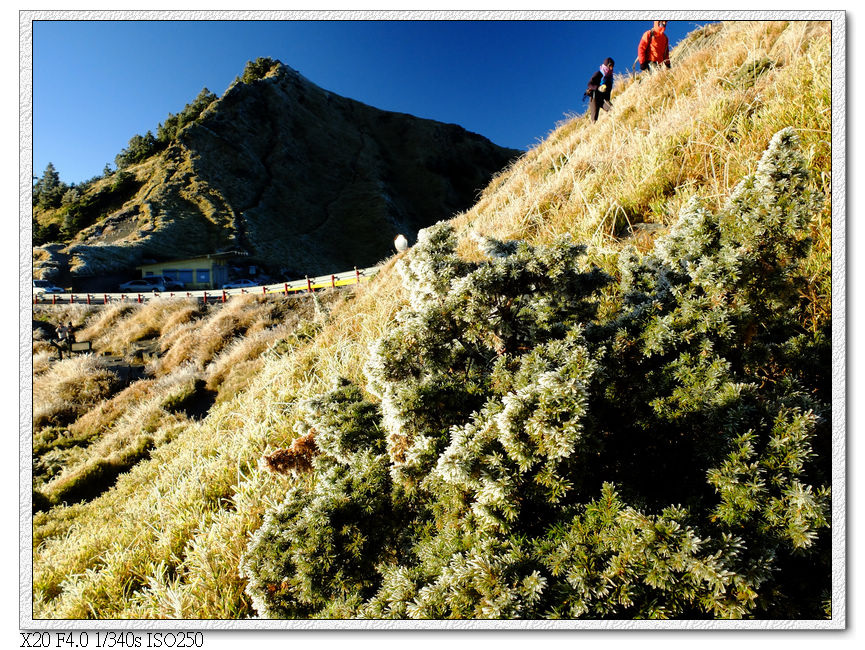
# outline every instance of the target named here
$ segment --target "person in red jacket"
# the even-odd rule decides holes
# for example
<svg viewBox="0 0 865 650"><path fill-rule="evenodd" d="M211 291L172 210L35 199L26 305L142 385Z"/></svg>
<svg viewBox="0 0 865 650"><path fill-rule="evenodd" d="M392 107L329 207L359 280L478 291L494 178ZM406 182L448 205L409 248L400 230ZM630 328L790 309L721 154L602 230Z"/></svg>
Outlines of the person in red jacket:
<svg viewBox="0 0 865 650"><path fill-rule="evenodd" d="M647 70L651 67L664 65L670 69L669 42L665 32L667 21L654 21L654 27L644 33L639 43L637 60L639 61L641 71Z"/></svg>

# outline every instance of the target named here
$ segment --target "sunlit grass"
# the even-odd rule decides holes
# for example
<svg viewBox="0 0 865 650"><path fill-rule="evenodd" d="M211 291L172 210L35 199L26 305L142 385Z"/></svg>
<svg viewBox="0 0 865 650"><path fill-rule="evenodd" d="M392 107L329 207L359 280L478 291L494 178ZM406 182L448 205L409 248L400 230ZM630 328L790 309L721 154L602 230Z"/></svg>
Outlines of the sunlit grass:
<svg viewBox="0 0 865 650"><path fill-rule="evenodd" d="M207 310L188 304L111 307L91 312L68 310L86 336L113 353L122 354L131 341L154 337L163 355L151 364L152 382L100 401L98 390L84 401L92 407L68 428L72 436L84 439L104 458L133 451L154 417L153 446L106 490L87 502L57 506L34 517L34 616L39 617L233 618L253 615L237 567L250 534L259 527L263 511L281 500L289 480L256 470L261 456L293 440L296 404L329 388L338 376L361 381L370 345L390 328L405 297L391 259L377 277L355 291L324 296L327 318L316 318L311 299L298 297L290 311L249 298ZM740 179L752 170L773 134L787 125L796 128L821 191L830 192L830 44L829 23L781 22L715 24L696 33L673 53L673 69L650 77L617 80L614 109L594 124L576 115L555 126L549 136L494 179L473 208L453 219L461 238L460 254L477 259L470 232L542 243L566 233L589 245L589 260L615 274L615 254L626 243L649 249L655 236L676 220L680 208L695 195L717 210ZM831 204L828 200L812 234L816 244L809 263L814 278L812 295L802 297L811 307L812 327L830 319ZM163 380L178 389L196 377L220 396L205 419L195 421L164 409ZM52 387L64 382L41 351L33 367L43 385L33 392L41 418L50 419ZM773 64L748 78L749 64L766 59ZM68 467L85 467L87 459L80 455Z"/></svg>

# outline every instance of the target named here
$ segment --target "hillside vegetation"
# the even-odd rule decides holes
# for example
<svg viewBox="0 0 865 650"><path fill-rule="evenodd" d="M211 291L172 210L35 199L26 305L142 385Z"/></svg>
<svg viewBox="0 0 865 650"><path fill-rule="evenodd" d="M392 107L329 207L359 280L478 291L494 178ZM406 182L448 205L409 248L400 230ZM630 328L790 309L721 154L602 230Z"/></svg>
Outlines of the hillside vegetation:
<svg viewBox="0 0 865 650"><path fill-rule="evenodd" d="M36 511L57 503L71 503L94 498L111 487L118 476L149 456L152 449L165 443L193 421L202 418L213 405L231 399L265 363L270 353L289 351L321 330L328 307L352 296L332 290L319 298L236 296L227 305L202 306L195 300L166 298L142 304L115 304L105 307L78 305L34 308L34 497ZM59 358L50 340L58 323L73 323L78 340L89 341L98 353Z"/></svg>
<svg viewBox="0 0 865 650"><path fill-rule="evenodd" d="M616 81L615 109L594 123L572 116L494 179L471 210L424 231L418 243L345 299L335 292L316 321L313 299L280 307L251 300L203 315L191 304L84 313L77 322L105 348L117 351L136 338L157 338L163 354L127 389L87 357L56 363L34 346L34 450L40 502L33 524L34 618L420 617L817 618L831 615L830 492L831 165L830 23L782 22L716 23L696 31L673 51L671 71ZM64 482L102 460L121 462L132 459L99 489L68 496ZM234 356L218 323L241 321L246 308L266 313L233 334L238 348L264 342ZM189 386L212 392L205 415L177 407Z"/></svg>

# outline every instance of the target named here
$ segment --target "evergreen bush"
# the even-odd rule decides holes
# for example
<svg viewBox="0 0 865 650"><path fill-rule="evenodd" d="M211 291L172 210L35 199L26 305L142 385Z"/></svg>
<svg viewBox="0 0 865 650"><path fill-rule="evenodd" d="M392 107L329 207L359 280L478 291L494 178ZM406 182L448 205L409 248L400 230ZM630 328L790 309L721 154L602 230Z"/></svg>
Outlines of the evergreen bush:
<svg viewBox="0 0 865 650"><path fill-rule="evenodd" d="M252 61L248 61L240 78L240 82L248 84L264 78L270 71L277 62L269 57L259 57Z"/></svg>
<svg viewBox="0 0 865 650"><path fill-rule="evenodd" d="M650 252L622 251L615 279L587 263L586 249L565 238L543 247L476 237L486 261L468 262L456 256L456 235L446 222L425 230L399 267L410 300L392 329L371 350L365 388L377 402L346 381L305 405L297 422L307 463L292 463L294 478L283 502L268 513L243 556L241 572L259 615L273 617L478 618L810 618L824 616L830 585L829 349L829 323L810 329L802 294L809 281L801 265L810 245L808 224L819 208L792 128L775 135L755 172L738 186L718 215L694 201L685 208L671 232ZM599 312L600 300L618 307Z"/></svg>
<svg viewBox="0 0 865 650"><path fill-rule="evenodd" d="M68 186L60 180L59 174L51 162L49 162L41 177L34 184L32 190L32 205L41 209L47 209L59 207L63 196L68 189Z"/></svg>
<svg viewBox="0 0 865 650"><path fill-rule="evenodd" d="M137 134L130 139L127 147L123 149L115 157L115 163L119 171L131 165L145 160L158 152L160 148L160 143L150 130L144 136Z"/></svg>
<svg viewBox="0 0 865 650"><path fill-rule="evenodd" d="M191 103L186 105L182 111L177 115L170 113L163 124L158 125L156 138L161 146L165 146L178 137L183 128L189 124L197 121L201 115L218 97L206 88L203 88L195 99Z"/></svg>

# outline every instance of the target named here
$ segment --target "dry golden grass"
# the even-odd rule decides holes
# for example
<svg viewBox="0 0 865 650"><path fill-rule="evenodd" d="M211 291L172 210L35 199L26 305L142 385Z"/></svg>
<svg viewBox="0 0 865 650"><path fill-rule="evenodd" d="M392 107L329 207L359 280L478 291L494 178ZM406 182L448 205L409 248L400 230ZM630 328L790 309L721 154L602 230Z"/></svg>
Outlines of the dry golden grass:
<svg viewBox="0 0 865 650"><path fill-rule="evenodd" d="M34 342L32 362L33 366L33 374L37 375L44 372L50 368L53 363L53 357L56 355L49 343L40 341L41 342Z"/></svg>
<svg viewBox="0 0 865 650"><path fill-rule="evenodd" d="M39 489L53 503L89 498L110 488L119 473L126 471L147 456L151 449L167 442L182 427L188 424L185 415L172 412L168 405L179 393L188 392L196 381L195 370L189 367L157 380L143 382L143 388L138 388L138 382L122 393L123 400L109 400L107 408L91 411L93 418L81 418L87 422L77 421L70 429L71 434L93 441L86 449L86 453L67 460L61 472ZM119 405L126 407L118 414Z"/></svg>
<svg viewBox="0 0 865 650"><path fill-rule="evenodd" d="M162 337L180 327L193 322L202 316L202 308L196 301L189 304L183 304L177 309L162 323L161 332Z"/></svg>
<svg viewBox="0 0 865 650"><path fill-rule="evenodd" d="M97 340L113 330L119 321L125 318L137 308L134 305L122 303L113 303L97 309L94 307L94 315L84 326L79 332L81 340Z"/></svg>
<svg viewBox="0 0 865 650"><path fill-rule="evenodd" d="M88 504L54 508L49 514L38 514L34 521L34 544L39 558L35 594L35 612L73 617L98 615L200 617L203 606L218 616L231 617L251 615L236 568L244 548L246 531L255 530L265 509L279 500L285 485L280 480L262 475L256 468L261 455L291 441L294 436L286 416L294 402L328 387L338 368L357 379L366 356L366 342L382 334L397 308L400 284L394 273L362 287L349 300L335 294L331 299L331 320L317 339L298 338L284 353L275 348L265 353L266 363L238 399L217 405L202 423L191 423L169 442L154 449L150 461L141 463L119 477L114 487ZM65 510L72 507L80 524L98 511L104 519L99 527L85 529L68 523ZM91 558L101 558L94 566Z"/></svg>
<svg viewBox="0 0 865 650"><path fill-rule="evenodd" d="M695 194L707 201L712 209L719 208L737 182L752 170L773 134L785 126L795 125L818 173L829 168L829 113L828 76L830 36L828 23L744 22L706 28L723 47L714 46L695 52L687 43L677 49L692 51L686 58L673 51L673 69L635 80L618 79L613 96L614 110L592 126L584 115L564 121L548 138L493 181L476 206L455 220L465 238L471 228L500 238L525 238L542 242L568 231L578 240L592 242L597 250L621 245L640 223L670 224L682 206ZM749 83L731 83L743 65L764 59L772 60L774 67ZM460 252L472 256L473 242L464 239Z"/></svg>
<svg viewBox="0 0 865 650"><path fill-rule="evenodd" d="M48 425L63 425L111 393L118 382L116 375L101 364L99 358L89 354L62 359L43 372L35 379L33 387L33 397L34 407L33 420L35 428Z"/></svg>
<svg viewBox="0 0 865 650"><path fill-rule="evenodd" d="M89 334L95 348L103 352L116 355L124 355L130 343L158 338L169 323L173 323L178 314L185 314L193 303L186 299L163 298L139 304L112 306L108 307L109 312L104 317L112 326L101 328L97 322L81 334Z"/></svg>
<svg viewBox="0 0 865 650"><path fill-rule="evenodd" d="M87 337L83 334L82 330L88 321L100 308L94 306L83 304L75 303L73 304L65 304L53 306L34 306L33 309L34 318L51 322L57 324L61 322L66 323L71 322L76 331L77 338L83 340Z"/></svg>
<svg viewBox="0 0 865 650"><path fill-rule="evenodd" d="M104 400L85 413L69 426L70 432L78 436L89 438L100 434L108 429L128 411L147 397L155 383L155 380L143 379L133 383L116 394Z"/></svg>
<svg viewBox="0 0 865 650"><path fill-rule="evenodd" d="M360 382L370 344L388 330L405 298L391 259L374 281L360 286L348 299L332 298L328 321L272 344L265 329L243 344L226 332L253 331L245 303L227 304L222 315L173 323L162 335L171 337L161 370L166 376L195 357L195 369L215 382L231 383L231 368L240 367L245 388L217 403L206 418L172 430L170 438L118 479L113 487L88 503L57 507L34 518L34 617L238 618L253 615L237 568L249 535L259 527L264 510L281 500L289 480L256 470L259 459L294 440L295 404L328 388L339 375ZM462 239L459 250L469 258L478 257L468 235L472 229L498 238L521 237L540 244L566 232L589 244L592 261L607 266L609 255L628 242L650 247L655 231L636 232L638 223L657 224L660 229L674 221L683 202L698 195L715 207L723 203L731 188L755 165L772 134L786 125L797 128L821 189L829 193L830 103L826 81L831 76L829 23L735 22L703 29L673 52L673 70L636 81L623 79L616 84L615 110L594 124L579 116L567 120L490 184L475 207L453 219ZM814 257L814 319L827 318L831 207L829 202L815 229L818 242ZM752 82L741 82L748 64L765 59L774 63ZM217 339L203 344L199 352L170 353L175 347L196 348L195 336Z"/></svg>
<svg viewBox="0 0 865 650"><path fill-rule="evenodd" d="M173 311L172 317L164 321L159 342L162 357L152 366L152 371L158 375L169 373L181 365L194 362L201 371L227 348L234 344L243 347L239 342L243 337L253 337L283 322L301 303L296 299L287 301L281 297L266 298L250 295L233 296L226 304L213 305L201 312L191 307ZM249 355L254 354L255 343L250 343ZM235 361L243 356L243 351L234 355Z"/></svg>
<svg viewBox="0 0 865 650"><path fill-rule="evenodd" d="M51 348L38 354L35 370L38 433L34 438L34 487L52 504L92 499L111 487L118 476L149 456L152 449L169 441L176 431L188 425L187 417L199 417L217 399L225 401L245 389L251 378L264 366L262 355L276 348L287 350L309 340L319 327L306 328L316 317L312 300L294 297L289 299L242 296L222 306L201 307L187 301L159 301L150 305L114 305L81 314L79 320L89 315L80 331L105 351L121 351L145 333L162 332L158 342L165 355L148 365L149 375L123 388L116 383L98 395L87 393L86 398L70 394L66 384L94 372L81 362L94 357L76 357L57 364ZM321 304L332 303L341 292L331 292L316 301ZM48 314L59 320L70 314L64 309ZM58 399L50 402L46 395L55 393ZM79 385L83 389L89 385L86 380Z"/></svg>

